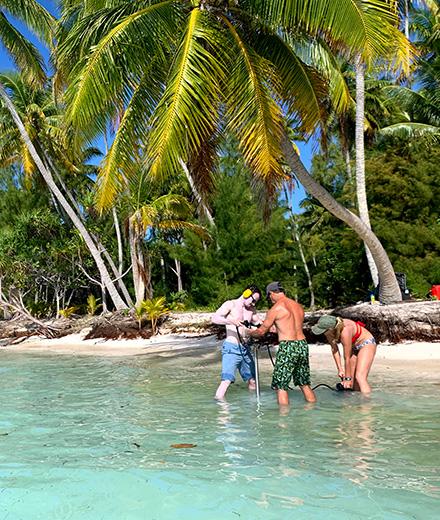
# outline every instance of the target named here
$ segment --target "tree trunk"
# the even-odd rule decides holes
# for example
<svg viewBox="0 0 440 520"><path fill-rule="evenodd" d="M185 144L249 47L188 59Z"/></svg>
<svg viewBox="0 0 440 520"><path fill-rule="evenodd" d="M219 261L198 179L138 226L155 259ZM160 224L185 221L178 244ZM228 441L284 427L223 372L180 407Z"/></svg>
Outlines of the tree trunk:
<svg viewBox="0 0 440 520"><path fill-rule="evenodd" d="M175 265L177 277L178 287L178 292L182 292L183 291L183 287L181 271L181 261L176 258L175 259Z"/></svg>
<svg viewBox="0 0 440 520"><path fill-rule="evenodd" d="M212 227L215 227L215 222L209 209L202 199L202 197L198 191L190 172L186 164L183 159L179 159L180 164L185 174L190 185L190 187L200 207L202 213L207 217L208 221Z"/></svg>
<svg viewBox="0 0 440 520"><path fill-rule="evenodd" d="M176 258L174 259L175 265L175 269L172 270L175 272L177 279L177 288L178 292L182 292L183 290L183 286L181 272L181 261Z"/></svg>
<svg viewBox="0 0 440 520"><path fill-rule="evenodd" d="M299 233L297 224L294 217L292 217L292 221L293 227L294 237L297 243L303 265L306 275L308 281L308 285L310 294L310 309L312 312L315 308L315 302L313 286L312 280L308 266L303 249Z"/></svg>
<svg viewBox="0 0 440 520"><path fill-rule="evenodd" d="M364 135L365 107L365 66L362 62L359 55L355 60L356 82L356 111L355 134L356 162L356 189L358 208L360 219L364 222L367 227L371 229L366 191L365 172ZM378 271L372 255L367 245L365 243L366 254L372 280L375 288L379 282Z"/></svg>
<svg viewBox="0 0 440 520"><path fill-rule="evenodd" d="M143 267L143 257L140 258L139 243L138 235L131 219L129 219L129 238L130 254L132 265L132 270L133 284L135 295L135 306L138 307L145 299L145 286L142 274Z"/></svg>
<svg viewBox="0 0 440 520"><path fill-rule="evenodd" d="M119 287L125 299L125 302L131 307L133 306L133 302L124 282L121 276L123 271L117 269L112 258L98 236L96 234L90 233L99 252L104 255L111 269ZM57 181L58 181L68 199L77 213L85 227L85 222L78 204L70 191L59 174L55 173ZM116 231L118 242L118 251L119 257L122 253L119 251L122 246L119 227L115 210L113 207L113 216L117 232ZM51 166L53 171L55 169L52 162L46 155L46 159ZM121 259L119 265L122 270L122 263Z"/></svg>
<svg viewBox="0 0 440 520"><path fill-rule="evenodd" d="M290 198L288 195L287 189L285 186L285 196L288 201L289 209L292 225L292 233L294 238L297 243L304 269L307 278L310 295L310 309L312 312L315 308L315 302L313 286L312 280L307 262L305 256L300 236L295 214L294 214L292 206L292 195L293 189L291 189Z"/></svg>
<svg viewBox="0 0 440 520"><path fill-rule="evenodd" d="M404 0L404 33L407 39L409 40L409 0Z"/></svg>
<svg viewBox="0 0 440 520"><path fill-rule="evenodd" d="M118 269L119 275L122 275L123 271L123 248L122 239L116 208L112 207L112 214L114 222L118 248Z"/></svg>
<svg viewBox="0 0 440 520"><path fill-rule="evenodd" d="M401 292L391 263L386 252L380 242L371 230L359 218L336 201L327 190L317 183L309 173L294 150L287 134L285 133L282 145L284 156L290 168L307 192L317 199L329 212L352 228L363 241L367 244L371 251L379 271L380 285L380 301L386 304L395 303L402 300Z"/></svg>
<svg viewBox="0 0 440 520"><path fill-rule="evenodd" d="M9 98L3 86L0 83L0 96L5 104L18 128L22 138L28 149L37 167L50 190L52 192L79 232L90 252L97 266L103 283L108 291L117 310L127 309L127 304L123 301L111 279L106 267L92 238L82 222L59 189L55 182L51 173L46 167L36 150L13 104Z"/></svg>
<svg viewBox="0 0 440 520"><path fill-rule="evenodd" d="M106 249L95 235L93 236L97 241L98 246L100 246L100 250L106 259L115 277L117 283L128 305L131 307L133 306L133 302L121 275L118 270L111 256Z"/></svg>
<svg viewBox="0 0 440 520"><path fill-rule="evenodd" d="M160 259L162 283L164 290L166 286L166 268L165 261L162 255L161 254Z"/></svg>
<svg viewBox="0 0 440 520"><path fill-rule="evenodd" d="M147 250L145 255L142 254L142 260L144 269L143 272L144 281L146 293L146 299L153 299L154 292L151 277L151 259L148 250Z"/></svg>
<svg viewBox="0 0 440 520"><path fill-rule="evenodd" d="M350 151L347 146L344 151L344 156L346 165L346 169L347 177L349 181L352 179L352 175L351 162Z"/></svg>

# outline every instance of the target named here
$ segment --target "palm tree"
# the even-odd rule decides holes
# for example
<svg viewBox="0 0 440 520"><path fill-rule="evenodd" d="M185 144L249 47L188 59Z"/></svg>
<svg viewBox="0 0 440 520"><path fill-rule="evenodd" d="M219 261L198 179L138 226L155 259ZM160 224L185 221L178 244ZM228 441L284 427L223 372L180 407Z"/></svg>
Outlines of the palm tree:
<svg viewBox="0 0 440 520"><path fill-rule="evenodd" d="M411 142L422 139L428 144L438 144L440 136L440 8L431 6L431 10L427 9L414 10L411 25L411 31L414 36L414 44L419 52L415 70L415 79L419 86L417 90L411 89L407 86L395 86L387 88L387 93L392 100L401 107L403 117L381 129L381 135L395 137Z"/></svg>
<svg viewBox="0 0 440 520"><path fill-rule="evenodd" d="M359 215L362 221L370 228L371 227L369 215L365 177L365 146L364 139L365 105L365 72L366 68L360 53L355 60L356 84L356 114L355 137L356 163L356 192L358 205ZM410 3L415 3L408 0L398 0L398 7L402 7L404 23L404 33L406 38L409 39L409 11ZM375 288L379 282L378 270L370 250L366 244L365 247L370 272ZM408 48L407 58L408 64L410 60L410 52ZM432 6L432 2L426 2Z"/></svg>
<svg viewBox="0 0 440 520"><path fill-rule="evenodd" d="M151 260L148 244L155 238L158 233L187 229L194 231L199 234L206 235L206 231L201 227L189 221L193 208L184 196L170 193L162 195L154 195L155 186L147 181L139 168L139 175L131 178L126 192L121 199L121 204L125 211L127 223L134 289L137 308L145 298L149 299L153 298L153 289L151 281Z"/></svg>
<svg viewBox="0 0 440 520"><path fill-rule="evenodd" d="M365 65L362 60L360 53L355 59L356 89L356 112L355 133L356 169L355 167L356 177L356 193L359 215L363 223L371 230L368 206L365 176L365 143L364 139L365 113ZM378 269L375 263L372 253L366 243L365 248L369 268L372 280L375 288L379 283Z"/></svg>
<svg viewBox="0 0 440 520"><path fill-rule="evenodd" d="M57 184L60 188L81 221L85 226L85 217L78 201L78 193L73 193L77 189L68 186L71 178L77 185L91 182L87 174L92 173L85 164L92 156L101 153L95 149L90 148L74 153L66 144L62 130L63 116L61 109L54 103L51 90L47 88L29 84L22 74L14 73L0 74L0 82L7 90L11 101L32 143L45 167L53 172ZM16 163L21 165L28 183L36 172L35 163L17 127L12 121L10 111L0 105L0 165L6 165ZM106 256L127 302L130 302L130 297L110 256L96 235L91 237L101 253ZM55 209L61 213L63 219L70 218L52 195ZM68 176L67 180L62 177L61 172L66 172Z"/></svg>
<svg viewBox="0 0 440 520"><path fill-rule="evenodd" d="M5 12L22 21L46 43L51 46L54 33L55 20L36 0L24 0L17 2L6 0L0 0L0 38L5 47L10 53L17 66L22 70L28 79L35 84L42 84L46 77L43 69L42 60L38 52L15 28L7 19ZM107 289L117 309L127 309L127 304L123 301L116 288L101 257L101 254L83 223L58 187L49 168L40 156L31 139L18 113L10 99L4 86L0 82L0 98L3 104L10 114L32 159L52 193L80 233L92 255L99 270L102 282Z"/></svg>
<svg viewBox="0 0 440 520"><path fill-rule="evenodd" d="M122 105L125 111L101 177L100 205L109 206L132 172L133 154L140 149L150 176L159 179L176 173L180 160L187 162L199 156L207 143L214 142L221 132L230 132L237 137L241 151L254 176L254 185L268 207L285 177L283 166L285 160L302 185L330 211L354 229L370 248L380 271L382 301L400 301L401 296L392 266L382 246L370 229L355 215L338 204L309 174L293 148L284 125L286 115L296 117L298 131L308 136L324 123L326 84L313 68L306 66L289 43L293 38L311 42L318 35L332 48L354 57L362 50L366 60L396 50L396 61L405 61L408 44L395 25L394 3L387 0L297 2L293 0L260 0L231 2L218 0L182 1L169 0L159 1L134 0L91 12L69 11L63 18L71 29L61 39L57 52L57 63L62 74L70 80L66 96L70 121L83 139L90 139L104 130L108 121Z"/></svg>

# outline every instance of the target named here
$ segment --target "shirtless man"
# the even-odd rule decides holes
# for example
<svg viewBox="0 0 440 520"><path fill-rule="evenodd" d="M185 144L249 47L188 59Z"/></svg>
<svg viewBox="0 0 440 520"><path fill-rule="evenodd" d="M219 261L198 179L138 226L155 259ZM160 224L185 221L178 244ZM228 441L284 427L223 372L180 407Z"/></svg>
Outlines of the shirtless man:
<svg viewBox="0 0 440 520"><path fill-rule="evenodd" d="M240 297L234 300L229 300L223 303L221 307L216 311L212 318L212 322L216 324L226 325L226 338L223 344L222 351L222 365L221 382L214 397L222 401L230 384L235 381L235 372L238 369L243 381L247 383L250 390L255 390L255 366L253 358L247 347L241 343L241 338L244 334L246 329L243 326L243 322L258 324L255 305L261 299L261 292L255 285L251 285L244 290Z"/></svg>
<svg viewBox="0 0 440 520"><path fill-rule="evenodd" d="M248 331L248 335L256 337L264 336L274 325L278 334L279 346L272 379L272 388L277 390L278 405L289 405L288 391L290 382L293 376L293 382L295 386L299 386L307 402L316 402L316 397L310 385L309 350L303 331L304 311L301 305L286 296L280 282L272 282L267 286L266 291L267 298L274 304L268 312L264 321L257 329Z"/></svg>

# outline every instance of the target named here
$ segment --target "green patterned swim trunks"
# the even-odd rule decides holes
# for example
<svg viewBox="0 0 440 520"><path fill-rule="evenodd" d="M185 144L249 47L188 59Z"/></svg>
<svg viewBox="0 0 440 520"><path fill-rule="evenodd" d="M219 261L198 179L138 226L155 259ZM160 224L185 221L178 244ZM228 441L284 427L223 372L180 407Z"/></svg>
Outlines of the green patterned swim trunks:
<svg viewBox="0 0 440 520"><path fill-rule="evenodd" d="M280 341L272 379L272 389L288 390L290 381L293 376L293 382L295 386L299 386L310 385L309 349L306 339L298 340Z"/></svg>

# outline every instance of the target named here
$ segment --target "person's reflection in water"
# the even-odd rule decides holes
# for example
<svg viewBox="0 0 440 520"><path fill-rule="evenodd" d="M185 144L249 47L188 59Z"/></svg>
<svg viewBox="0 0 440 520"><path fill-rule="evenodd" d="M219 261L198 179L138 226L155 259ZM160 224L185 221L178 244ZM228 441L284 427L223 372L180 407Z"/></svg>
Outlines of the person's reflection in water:
<svg viewBox="0 0 440 520"><path fill-rule="evenodd" d="M232 421L233 415L230 404L225 401L218 400L216 401L218 408L218 414L217 421L219 426L218 431L217 441L223 444L225 454L229 461L228 463L224 463L224 465L228 465L233 464L236 460L241 458L240 450L241 450L239 439L239 429Z"/></svg>
<svg viewBox="0 0 440 520"><path fill-rule="evenodd" d="M341 415L341 422L337 429L339 435L340 441L337 445L343 453L343 458L351 468L348 472L348 479L357 484L360 484L368 479L372 470L371 461L379 452L374 434L375 428L375 423L373 405L371 401L366 399L360 404L347 404Z"/></svg>

